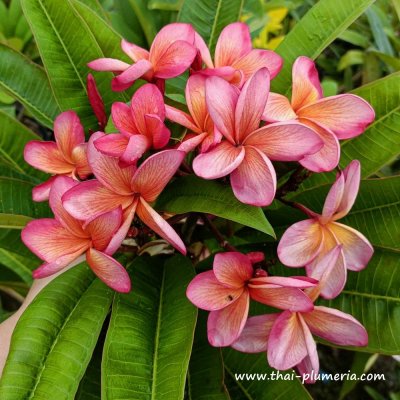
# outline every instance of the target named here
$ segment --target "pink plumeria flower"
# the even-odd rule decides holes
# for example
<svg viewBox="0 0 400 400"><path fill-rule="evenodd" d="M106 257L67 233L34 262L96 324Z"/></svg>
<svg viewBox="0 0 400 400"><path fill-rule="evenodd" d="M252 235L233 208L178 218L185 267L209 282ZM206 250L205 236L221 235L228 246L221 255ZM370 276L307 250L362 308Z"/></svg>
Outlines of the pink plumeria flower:
<svg viewBox="0 0 400 400"><path fill-rule="evenodd" d="M24 157L26 162L35 168L50 174L71 176L75 179L84 179L92 173L87 160L84 131L78 116L72 111L62 112L55 120L54 125L54 130L55 142L51 141L31 141L26 144L24 151ZM34 201L43 201L48 199L50 189L55 178L54 177L34 188L32 193Z"/></svg>
<svg viewBox="0 0 400 400"><path fill-rule="evenodd" d="M318 75L318 72L313 61L306 57L300 57L294 62L292 73L293 85L291 103L285 96L274 93L270 93L263 117L266 122L274 122L298 120L313 129L323 140L324 145L320 151L314 154L306 156L300 163L310 170L317 172L329 171L337 167L340 157L340 150L339 139L347 139L360 135L375 118L374 110L368 103L360 97L352 94L343 94L324 98Z"/></svg>
<svg viewBox="0 0 400 400"><path fill-rule="evenodd" d="M178 149L187 152L191 151L200 144L200 151L205 152L221 141L222 136L215 128L207 109L206 100L206 77L198 74L190 76L188 80L185 91L186 100L190 115L180 110L166 104L166 115L168 119L185 127L196 135L187 135Z"/></svg>
<svg viewBox="0 0 400 400"><path fill-rule="evenodd" d="M335 270L335 278L332 283L337 282L337 287L331 289L331 297L341 290L346 279L346 268L357 272L365 267L373 255L373 248L364 235L352 228L336 221L347 215L354 203L359 189L360 179L360 163L354 159L338 176L327 195L321 216L314 212L304 207L304 211L308 214L310 218L296 223L287 229L280 240L278 247L278 256L282 263L290 267L297 267L306 266L307 276L315 276L317 265L326 254L338 245L342 246Z"/></svg>
<svg viewBox="0 0 400 400"><path fill-rule="evenodd" d="M312 335L315 335L337 345L350 346L366 346L368 342L368 334L364 327L352 316L335 309L322 306L314 306L313 311L303 312L295 312L287 310L280 313L255 316L249 318L239 338L232 346L236 350L247 353L267 352L268 363L273 368L280 370L285 370L296 367L303 376L308 377L307 384L315 381L310 377L318 375L319 369L319 361L316 344Z"/></svg>
<svg viewBox="0 0 400 400"><path fill-rule="evenodd" d="M156 36L149 51L130 43L123 39L121 43L122 50L134 61L133 65L111 58L100 58L89 63L88 66L94 70L99 71L110 71L120 74L112 79L112 89L115 91L123 91L130 87L137 79L141 78L149 82L156 82L175 77L183 73L192 63L197 53L194 43L194 37L195 33L192 25L181 23L172 23L162 28Z"/></svg>
<svg viewBox="0 0 400 400"><path fill-rule="evenodd" d="M110 244L111 248L119 247L118 241L125 238L135 214L139 217L141 221L182 253L186 253L185 246L180 238L170 225L153 209L149 203L153 203L175 173L185 156L184 152L177 150L166 150L155 154L145 160L138 168L131 166L121 169L116 158L104 155L95 148L93 142L106 134L98 132L92 135L88 144L88 159L96 179L86 181L81 183L64 194L63 199L64 206L71 215L80 220L89 220L103 213L108 212L120 206L124 210L123 223Z"/></svg>
<svg viewBox="0 0 400 400"><path fill-rule="evenodd" d="M105 106L102 98L99 92L97 87L96 82L92 74L88 74L87 79L87 88L88 98L94 113L98 121L99 129L104 130L107 124L108 118L105 110Z"/></svg>
<svg viewBox="0 0 400 400"><path fill-rule="evenodd" d="M37 279L49 276L63 269L84 254L86 261L95 274L110 287L119 292L129 292L131 287L129 275L123 266L110 256L115 252L108 246L121 224L122 218L122 211L120 207L100 215L93 219L86 225L71 216L64 208L61 201L63 194L70 189L80 184L67 176L58 176L51 187L49 200L55 219L46 218L29 222L22 232L22 240L30 250L46 262L33 272L33 277Z"/></svg>
<svg viewBox="0 0 400 400"><path fill-rule="evenodd" d="M264 88L269 86L269 71L265 68L261 68L246 82L241 92L222 78L216 77L209 77L206 82L206 100L209 113L216 127L225 139L210 150L197 156L192 163L195 174L205 179L215 179L230 175L231 186L235 195L241 202L257 206L267 206L273 201L276 190L276 173L270 160L285 161L297 161L302 159L305 155L314 153L320 149L323 144L318 135L309 128L295 121L288 124L277 123L259 128L261 117L267 101L268 93Z"/></svg>
<svg viewBox="0 0 400 400"><path fill-rule="evenodd" d="M251 39L249 28L246 24L240 22L236 22L225 27L222 31L217 42L214 57L214 64L211 58L210 53L203 39L196 33L195 40L196 45L207 68L198 72L207 75L211 75L220 76L236 86L240 87L256 72L262 68L268 68L272 79L279 73L283 62L281 57L275 52L269 50L253 49Z"/></svg>
<svg viewBox="0 0 400 400"><path fill-rule="evenodd" d="M166 146L170 138L170 130L164 125L165 113L165 106L162 94L156 86L152 84L145 84L134 93L130 107L124 103L117 102L112 105L112 116L114 124L121 134L109 134L99 138L94 143L95 147L103 153L109 156L119 158L121 167L135 164L140 157L148 150L152 148L156 149L160 149Z"/></svg>
<svg viewBox="0 0 400 400"><path fill-rule="evenodd" d="M218 347L229 346L240 336L248 316L250 298L265 304L282 309L308 311L312 310L313 305L309 298L300 289L315 286L312 281L301 279L276 277L262 276L254 270L250 258L243 254L236 252L218 253L214 258L213 270L198 274L190 283L187 290L187 296L191 302L200 308L210 312L208 320L208 339L211 345Z"/></svg>

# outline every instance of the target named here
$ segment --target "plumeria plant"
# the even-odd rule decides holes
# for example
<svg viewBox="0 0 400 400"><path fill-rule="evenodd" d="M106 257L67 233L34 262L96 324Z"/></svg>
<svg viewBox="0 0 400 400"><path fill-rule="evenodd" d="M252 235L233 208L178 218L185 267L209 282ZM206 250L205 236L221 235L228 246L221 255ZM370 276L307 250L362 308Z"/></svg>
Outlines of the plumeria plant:
<svg viewBox="0 0 400 400"><path fill-rule="evenodd" d="M43 140L6 114L9 132L0 162L7 185L1 192L2 228L0 262L29 281L31 268L34 281L19 310L0 325L0 399L209 399L272 399L280 390L297 399L310 398L305 385L319 381L320 366L318 349L330 345L371 353L397 354L400 329L395 317L399 311L398 208L399 178L368 179L399 152L399 128L389 125L390 101L381 100L399 80L398 73L351 93L325 96L314 57L340 33L337 26L324 28L324 38L296 46L300 29L307 30L316 13L338 1L320 0L285 38L276 51L253 48L250 27L240 20L241 1L233 1L222 17L207 0L184 1L176 22L164 24L146 45L121 38L109 24L104 9L79 0L21 0L45 68L29 63L15 51L15 74L35 74L42 87L17 96L42 126L53 130L52 140ZM345 1L338 0L345 9L336 16L343 31L372 1L359 1L358 13ZM292 379L236 383L239 373L271 373L276 369ZM8 151L21 134L24 149ZM244 393L235 396L234 386ZM3 200L8 190L12 200Z"/></svg>

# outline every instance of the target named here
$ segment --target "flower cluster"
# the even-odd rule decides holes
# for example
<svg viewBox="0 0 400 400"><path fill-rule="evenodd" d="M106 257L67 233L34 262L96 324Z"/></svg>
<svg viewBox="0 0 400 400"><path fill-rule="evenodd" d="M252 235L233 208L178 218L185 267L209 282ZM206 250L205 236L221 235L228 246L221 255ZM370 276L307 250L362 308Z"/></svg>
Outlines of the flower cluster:
<svg viewBox="0 0 400 400"><path fill-rule="evenodd" d="M153 203L177 172L188 153L193 153L192 165L187 165L199 177L210 180L228 177L234 194L239 201L254 206L268 206L276 198L277 178L273 162L297 162L312 172L330 171L337 167L340 156L339 140L351 138L362 133L375 117L370 105L358 96L347 94L324 98L313 60L301 56L294 62L291 100L270 90L270 82L282 68L282 58L272 51L253 49L248 27L242 23L229 24L220 34L213 59L204 41L189 24L175 23L166 26L157 34L149 51L123 40L122 49L133 63L107 58L91 61L88 65L93 70L114 72L111 86L114 91L127 90L139 79L146 81L133 95L130 104L115 102L111 108L112 121L117 132L104 134L108 118L93 76L88 74L89 101L99 122L100 131L91 134L87 144L82 126L75 112L67 111L58 116L54 125L55 142L32 141L26 145L25 160L34 167L53 175L50 179L33 190L34 201L48 200L55 217L31 221L22 232L23 242L45 263L33 272L36 279L48 276L84 257L95 274L108 285L119 292L130 292L130 279L124 267L112 257L127 236L133 222L140 221L182 253L186 254L185 244L166 219L153 209ZM347 269L357 271L365 267L373 253L372 247L362 234L336 221L347 215L355 200L360 182L360 164L354 160L346 169L340 172L328 195L321 215L297 204L309 218L290 226L280 240L277 253L282 263L290 267L305 267L306 277L271 277L262 267L263 255L250 253L228 252L215 255L213 270L198 274L187 288L187 296L198 307L209 311L208 338L212 346L232 346L239 351L252 352L267 351L270 365L281 370L297 366L300 372L318 370L318 358L312 333L338 344L365 346L367 339L365 329L352 317L337 310L313 305L319 296L329 299L336 297L345 286ZM174 107L165 96L165 81L180 75L189 70L185 93L187 111ZM279 313L249 317L250 299L283 310ZM178 145L171 141L170 122L186 128L186 133Z"/></svg>

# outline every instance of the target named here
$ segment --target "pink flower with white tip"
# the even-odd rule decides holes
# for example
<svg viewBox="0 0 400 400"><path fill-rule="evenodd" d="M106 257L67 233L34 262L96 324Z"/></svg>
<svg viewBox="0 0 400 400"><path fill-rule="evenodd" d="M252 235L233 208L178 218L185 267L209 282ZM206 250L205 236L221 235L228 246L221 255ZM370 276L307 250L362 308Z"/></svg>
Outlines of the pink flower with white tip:
<svg viewBox="0 0 400 400"><path fill-rule="evenodd" d="M337 166L340 158L340 150L339 139L347 139L360 135L375 118L374 110L368 103L360 97L352 94L344 94L323 98L322 89L314 62L305 56L298 58L293 65L292 76L293 83L291 103L285 96L271 92L262 118L268 122L280 122L296 120L310 127L325 142L321 150L314 154L305 156L300 162L304 167L316 172L330 171Z"/></svg>
<svg viewBox="0 0 400 400"><path fill-rule="evenodd" d="M126 41L123 39L121 43L122 50L134 61L133 66L127 63L116 59L108 58L101 58L90 62L88 66L94 70L99 71L110 71L119 74L112 81L112 89L115 91L122 91L132 86L135 81L140 78L149 82L153 82L157 83L162 82L166 79L173 78L185 72L193 62L197 52L194 45L195 35L194 29L191 25L182 23L172 23L161 29L154 39L149 51Z"/></svg>
<svg viewBox="0 0 400 400"><path fill-rule="evenodd" d="M272 79L279 73L283 62L281 57L276 53L269 50L253 49L251 39L249 28L245 23L237 22L228 25L222 31L218 39L215 50L214 61L212 61L210 53L207 46L201 36L195 33L195 43L206 66L205 70L196 71L209 76L218 76L241 88L245 82L256 72L262 68L268 68Z"/></svg>
<svg viewBox="0 0 400 400"><path fill-rule="evenodd" d="M282 309L288 309L294 311L310 311L313 307L312 303L308 297L301 289L315 286L314 281L301 278L268 277L266 273L260 274L254 270L250 258L243 254L236 252L218 253L214 259L213 270L198 274L190 283L187 290L187 296L194 305L210 312L208 320L208 338L211 345L218 347L229 346L240 336L248 316L250 298L262 303Z"/></svg>
<svg viewBox="0 0 400 400"><path fill-rule="evenodd" d="M85 137L82 125L76 113L72 111L67 111L62 113L55 119L54 126L54 131L55 141L31 141L26 144L24 151L24 157L26 162L35 168L50 174L57 175L64 175L72 177L75 179L84 179L92 173L87 160ZM54 176L47 181L39 185L33 189L33 200L38 201L43 201L48 199L51 186L55 178Z"/></svg>
<svg viewBox="0 0 400 400"><path fill-rule="evenodd" d="M113 237L120 227L122 220L122 211L120 207L102 214L92 219L86 224L72 217L64 208L61 201L63 194L80 184L67 176L60 176L55 179L50 191L49 202L55 218L38 219L28 223L21 233L22 240L29 249L40 258L46 262L33 272L33 277L37 279L49 276L63 269L84 254L86 261L95 274L110 287L119 292L129 292L131 287L129 276L124 267L110 256L116 251L111 249L110 244ZM122 240L118 244L119 247Z"/></svg>

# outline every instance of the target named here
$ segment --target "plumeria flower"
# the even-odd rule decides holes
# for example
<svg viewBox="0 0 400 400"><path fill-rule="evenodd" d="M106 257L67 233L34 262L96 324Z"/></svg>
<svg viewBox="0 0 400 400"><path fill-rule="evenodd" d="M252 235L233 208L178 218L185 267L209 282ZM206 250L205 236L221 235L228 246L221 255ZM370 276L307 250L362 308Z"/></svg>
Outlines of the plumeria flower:
<svg viewBox="0 0 400 400"><path fill-rule="evenodd" d="M72 177L75 179L85 179L92 173L87 160L85 138L83 128L78 116L72 111L62 112L55 120L54 125L54 131L55 141L31 141L26 144L24 151L24 155L25 161L35 168L50 174L57 175L64 175ZM48 199L50 189L55 178L54 177L33 189L33 201L43 201Z"/></svg>
<svg viewBox="0 0 400 400"><path fill-rule="evenodd" d="M288 309L294 311L312 311L313 305L309 298L300 289L314 286L314 281L298 278L268 277L265 272L262 276L254 270L250 258L243 254L236 252L218 253L214 259L213 270L198 274L190 283L187 290L187 296L191 302L200 308L210 312L208 320L208 339L211 345L218 347L231 345L240 335L248 316L250 298L262 303L282 309Z"/></svg>
<svg viewBox="0 0 400 400"><path fill-rule="evenodd" d="M225 139L209 151L200 154L193 160L193 169L198 176L207 179L215 179L230 175L231 186L235 195L241 202L258 206L267 206L273 201L276 190L276 173L270 160L285 161L297 161L302 159L305 155L314 153L320 149L323 144L319 136L306 126L296 121L287 124L278 123L265 126L259 128L261 116L264 110L268 95L264 88L269 85L269 72L265 67L255 73L246 83L241 91L221 78L217 77L209 77L206 82L206 102L211 117L216 127Z"/></svg>
<svg viewBox="0 0 400 400"><path fill-rule="evenodd" d="M194 37L195 33L192 25L181 23L173 23L162 28L156 36L151 46L150 52L123 39L121 43L122 50L134 61L133 66L127 63L116 59L108 58L100 58L89 63L88 66L94 70L99 71L110 71L119 74L112 81L112 89L115 91L123 91L130 87L137 79L141 78L149 82L156 82L175 77L183 73L192 63L197 53L194 43Z"/></svg>
<svg viewBox="0 0 400 400"><path fill-rule="evenodd" d="M207 109L205 89L206 77L198 74L190 76L188 80L185 91L186 100L190 115L180 110L166 104L166 114L167 118L189 129L194 135L187 134L179 149L186 152L191 151L200 144L200 151L204 152L208 150L213 146L221 141L222 136L215 128Z"/></svg>
<svg viewBox="0 0 400 400"><path fill-rule="evenodd" d="M296 223L287 229L280 240L278 247L278 256L282 263L290 267L297 267L306 266L307 276L314 276L319 261L331 250L338 245L342 246L341 255L338 259L334 282L337 282L337 287L332 291L331 295L341 290L343 281L345 281L346 268L355 271L359 271L365 267L373 255L373 248L364 235L352 228L336 221L347 215L354 203L359 189L360 181L360 162L354 159L338 176L327 195L321 216L305 207L304 210L310 218Z"/></svg>
<svg viewBox="0 0 400 400"><path fill-rule="evenodd" d="M98 121L99 129L104 130L107 124L108 119L106 114L104 102L99 92L97 87L96 82L92 74L88 74L87 79L87 88L88 98L93 111Z"/></svg>
<svg viewBox="0 0 400 400"><path fill-rule="evenodd" d="M300 163L310 170L317 172L329 171L335 168L338 164L340 156L340 150L339 139L347 139L360 135L375 118L375 113L370 104L358 96L351 94L343 94L324 98L317 71L314 62L309 58L302 56L297 59L293 65L292 76L293 81L291 103L285 96L274 93L270 93L263 117L266 122L274 122L298 120L312 129L323 139L324 145L320 151L314 154L306 156Z"/></svg>
<svg viewBox="0 0 400 400"><path fill-rule="evenodd" d="M196 33L195 40L196 45L207 68L198 72L207 75L213 75L221 77L240 88L255 72L264 67L268 69L272 79L279 73L283 62L281 57L276 53L269 50L253 49L251 39L249 28L246 24L240 22L236 22L225 27L222 31L216 45L213 64L210 53L203 39Z"/></svg>
<svg viewBox="0 0 400 400"><path fill-rule="evenodd" d="M29 222L22 232L22 240L29 249L40 258L46 262L33 272L33 278L44 278L58 272L84 254L88 264L95 274L110 287L120 292L129 292L131 287L129 275L123 266L110 256L115 252L110 247L111 240L121 225L122 217L122 209L119 207L95 217L87 224L72 217L64 208L61 201L63 194L70 189L80 184L67 176L58 176L51 187L49 201L55 218L40 219Z"/></svg>
<svg viewBox="0 0 400 400"><path fill-rule="evenodd" d="M111 248L119 247L119 241L125 238L135 214L139 217L142 222L182 253L187 253L184 244L172 227L153 209L149 203L153 203L175 173L185 156L184 152L177 150L166 150L155 154L145 160L138 168L131 166L121 169L116 158L106 156L97 150L93 143L99 138L103 137L105 133L97 132L92 135L88 144L88 160L96 179L86 181L81 183L64 194L63 199L64 206L69 213L77 219L89 221L97 216L121 206L124 212L123 218L124 222L110 244Z"/></svg>
<svg viewBox="0 0 400 400"><path fill-rule="evenodd" d="M156 86L152 84L145 84L136 91L132 98L131 105L129 106L121 102L117 102L112 105L112 116L114 124L121 134L108 134L97 139L94 144L97 149L108 156L119 158L122 167L134 164L141 158L144 153L151 148L160 149L166 146L170 138L170 130L164 125L165 113L165 106L162 94Z"/></svg>

